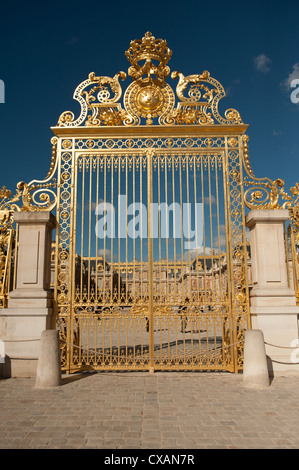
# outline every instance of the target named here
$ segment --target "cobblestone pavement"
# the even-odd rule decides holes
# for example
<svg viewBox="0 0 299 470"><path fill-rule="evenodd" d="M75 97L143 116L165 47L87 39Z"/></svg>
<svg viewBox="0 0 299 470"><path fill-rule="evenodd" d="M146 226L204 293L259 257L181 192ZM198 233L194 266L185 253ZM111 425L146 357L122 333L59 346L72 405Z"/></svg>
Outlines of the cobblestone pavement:
<svg viewBox="0 0 299 470"><path fill-rule="evenodd" d="M152 373L104 373L63 376L62 386L54 389L35 389L35 379L0 379L0 449L64 449L68 448L115 449L200 449L299 448L299 377L276 377L268 388L263 390L245 389L242 382L242 375L223 373Z"/></svg>

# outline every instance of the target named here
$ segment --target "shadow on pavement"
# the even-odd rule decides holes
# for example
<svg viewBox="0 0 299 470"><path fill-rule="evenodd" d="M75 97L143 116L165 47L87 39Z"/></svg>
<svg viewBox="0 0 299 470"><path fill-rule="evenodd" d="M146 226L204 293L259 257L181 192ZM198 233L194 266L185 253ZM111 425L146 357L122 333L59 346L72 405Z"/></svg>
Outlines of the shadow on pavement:
<svg viewBox="0 0 299 470"><path fill-rule="evenodd" d="M63 386L70 383L86 378L96 374L98 372L89 371L88 372L84 372L72 374L66 374L62 375L61 382L61 386Z"/></svg>

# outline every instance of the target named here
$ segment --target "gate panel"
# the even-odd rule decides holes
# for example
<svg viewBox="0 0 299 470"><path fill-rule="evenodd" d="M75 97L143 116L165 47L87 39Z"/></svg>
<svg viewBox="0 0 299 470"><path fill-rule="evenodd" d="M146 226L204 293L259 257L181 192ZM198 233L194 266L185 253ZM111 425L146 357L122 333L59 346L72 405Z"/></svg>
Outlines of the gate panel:
<svg viewBox="0 0 299 470"><path fill-rule="evenodd" d="M74 300L73 312L78 341L77 354L74 355L74 365L83 366L92 366L111 369L117 368L146 368L149 361L149 356L148 269L147 220L146 214L147 200L147 159L144 152L133 154L107 152L106 154L79 155L76 160L77 170L77 193L75 215L76 224L75 247L75 271L73 284ZM135 207L138 212L138 226L129 223L131 209Z"/></svg>
<svg viewBox="0 0 299 470"><path fill-rule="evenodd" d="M59 319L64 345L63 363L70 371L85 368L105 370L124 369L223 369L232 371L236 369L234 344L240 331L235 326L236 321L244 320L247 311L234 310L233 299L232 276L236 276L240 289L246 287L240 272L240 263L231 264L233 240L239 233L231 216L227 190L229 161L225 148L225 140L211 152L202 146L186 150L191 139L180 140L181 147L166 151L162 148L170 139L155 144L134 152L126 150L70 151L62 153L60 204L60 226L57 273L60 309ZM235 250L243 249L243 238L238 240ZM234 198L240 203L239 189L235 189Z"/></svg>
<svg viewBox="0 0 299 470"><path fill-rule="evenodd" d="M232 357L229 350L230 331L228 321L231 315L228 288L226 245L226 231L223 166L224 162L224 152L213 153L193 150L186 153L170 153L160 154L153 158L153 187L158 188L154 202L163 208L163 204L170 209L168 215L159 210L156 237L152 237L154 274L153 283L154 311L155 367L165 369L201 369L218 368L233 369Z"/></svg>

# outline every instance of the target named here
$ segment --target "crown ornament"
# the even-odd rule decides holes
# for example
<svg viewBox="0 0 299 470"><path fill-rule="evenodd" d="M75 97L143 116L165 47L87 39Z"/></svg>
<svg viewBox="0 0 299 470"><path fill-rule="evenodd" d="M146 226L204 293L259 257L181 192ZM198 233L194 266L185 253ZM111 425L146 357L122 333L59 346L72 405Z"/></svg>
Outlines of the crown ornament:
<svg viewBox="0 0 299 470"><path fill-rule="evenodd" d="M151 32L147 32L141 40L137 40L131 41L129 49L125 53L126 57L132 65L129 67L128 72L129 76L134 80L142 79L145 74L146 76L144 80L150 81L154 74L158 80L164 80L170 72L170 68L166 65L172 56L172 52L168 47L166 40L160 39L156 39ZM142 61L144 61L143 66L138 63Z"/></svg>

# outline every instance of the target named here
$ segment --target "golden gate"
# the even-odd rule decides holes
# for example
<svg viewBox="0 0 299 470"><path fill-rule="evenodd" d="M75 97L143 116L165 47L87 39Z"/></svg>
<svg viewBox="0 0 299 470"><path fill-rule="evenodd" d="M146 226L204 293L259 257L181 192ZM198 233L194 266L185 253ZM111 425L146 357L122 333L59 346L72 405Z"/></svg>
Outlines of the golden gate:
<svg viewBox="0 0 299 470"><path fill-rule="evenodd" d="M122 91L119 80L127 77L123 71L112 77L98 77L93 73L77 87L73 96L81 105L81 115L76 119L71 111L64 112L54 128L53 151L56 155L57 189L57 228L55 260L55 294L56 318L61 332L63 369L70 372L85 369L108 370L202 370L213 369L237 371L242 368L243 335L249 321L248 266L248 244L246 240L243 196L243 148L247 141L243 134L247 128L236 109L227 110L223 118L218 111L218 102L225 94L222 86L205 71L201 74L184 77L182 73L173 72L170 78L179 80L176 88L177 104L174 91L166 81L170 71L167 63L172 54L165 41L155 39L149 32L141 41L132 41L126 54L131 64L128 72L133 80L124 92L123 107L120 102Z"/></svg>

